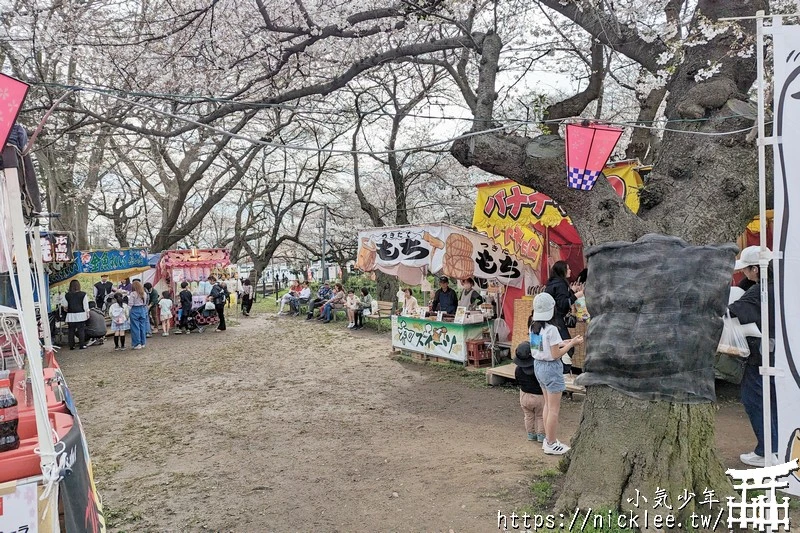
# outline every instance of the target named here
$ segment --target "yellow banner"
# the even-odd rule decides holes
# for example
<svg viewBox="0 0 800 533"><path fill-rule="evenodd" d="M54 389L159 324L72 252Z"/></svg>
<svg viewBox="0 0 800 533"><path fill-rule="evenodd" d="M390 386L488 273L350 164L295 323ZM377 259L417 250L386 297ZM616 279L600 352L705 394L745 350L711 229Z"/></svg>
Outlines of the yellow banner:
<svg viewBox="0 0 800 533"><path fill-rule="evenodd" d="M509 180L504 180L479 186L472 224L477 231L485 233L501 246L535 269L539 269L544 245L544 238L532 228L536 225L542 227L556 227L569 217L549 196ZM637 171L638 161L632 160L611 165L604 169L604 173L617 193L635 214L639 209L639 193L643 181Z"/></svg>

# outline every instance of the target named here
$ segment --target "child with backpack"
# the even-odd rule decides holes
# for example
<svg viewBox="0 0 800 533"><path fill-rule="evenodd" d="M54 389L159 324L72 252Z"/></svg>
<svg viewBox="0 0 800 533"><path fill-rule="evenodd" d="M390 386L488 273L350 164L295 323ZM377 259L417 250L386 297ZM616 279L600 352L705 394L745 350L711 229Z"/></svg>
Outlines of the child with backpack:
<svg viewBox="0 0 800 533"><path fill-rule="evenodd" d="M111 317L111 330L113 333L115 347L114 351L121 351L125 350L125 332L130 330L130 322L129 317L130 313L130 309L121 292L116 292L113 297L113 302L109 308L109 313Z"/></svg>
<svg viewBox="0 0 800 533"><path fill-rule="evenodd" d="M161 323L163 331L162 336L167 337L171 328L172 318L172 311L173 303L170 297L169 291L162 291L162 297L158 303Z"/></svg>
<svg viewBox="0 0 800 533"><path fill-rule="evenodd" d="M542 447L545 454L554 455L563 455L571 448L557 440L558 419L562 394L566 389L561 358L574 346L583 342L583 337L579 335L566 341L562 339L554 317L556 303L553 297L546 292L536 295L533 302L533 314L529 332L531 353L534 360L534 373L543 390L545 403L543 411L545 434Z"/></svg>
<svg viewBox="0 0 800 533"><path fill-rule="evenodd" d="M543 415L545 403L542 389L535 375L534 366L535 362L532 355L529 341L524 341L517 346L513 360L516 365L515 378L520 390L520 405L524 415L524 421L528 440L543 443L545 438L544 421Z"/></svg>

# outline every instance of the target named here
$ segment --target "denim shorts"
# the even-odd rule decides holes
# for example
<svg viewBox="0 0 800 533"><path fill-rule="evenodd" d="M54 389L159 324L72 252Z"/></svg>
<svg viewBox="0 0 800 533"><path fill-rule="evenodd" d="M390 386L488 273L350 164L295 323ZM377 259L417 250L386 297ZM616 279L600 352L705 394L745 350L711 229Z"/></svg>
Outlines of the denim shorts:
<svg viewBox="0 0 800 533"><path fill-rule="evenodd" d="M534 363L535 376L544 389L549 393L560 393L566 390L565 382L563 373L564 369L563 365L560 359L548 361L536 359Z"/></svg>

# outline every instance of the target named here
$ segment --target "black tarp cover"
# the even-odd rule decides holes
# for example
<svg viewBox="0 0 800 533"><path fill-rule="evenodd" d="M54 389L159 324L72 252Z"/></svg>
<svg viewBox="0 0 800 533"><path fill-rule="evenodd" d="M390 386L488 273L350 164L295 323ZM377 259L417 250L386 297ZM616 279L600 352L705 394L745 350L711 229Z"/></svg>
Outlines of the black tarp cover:
<svg viewBox="0 0 800 533"><path fill-rule="evenodd" d="M585 292L587 308L591 316L587 337L587 352L583 371L575 383L586 386L606 385L634 397L645 400L660 400L681 403L715 402L714 379L714 356L722 330L721 316L725 313L737 248L734 244L718 246L691 246L679 238L650 234L634 242L612 242L587 249L588 273Z"/></svg>

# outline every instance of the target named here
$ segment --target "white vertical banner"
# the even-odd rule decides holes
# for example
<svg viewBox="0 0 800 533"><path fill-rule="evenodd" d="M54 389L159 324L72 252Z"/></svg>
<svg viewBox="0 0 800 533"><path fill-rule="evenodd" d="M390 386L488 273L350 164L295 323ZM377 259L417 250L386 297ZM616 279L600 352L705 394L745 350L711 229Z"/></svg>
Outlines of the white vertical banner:
<svg viewBox="0 0 800 533"><path fill-rule="evenodd" d="M771 28L774 50L774 122L773 126L774 148L774 250L782 255L773 265L775 278L775 365L779 376L775 378L778 416L778 463L800 457L800 394L800 212L800 25L781 25L781 19L776 17ZM790 477L789 493L800 495L800 474L796 471Z"/></svg>

